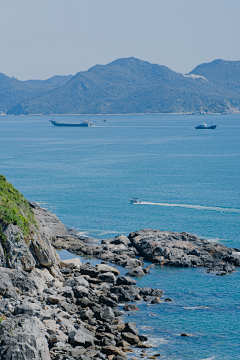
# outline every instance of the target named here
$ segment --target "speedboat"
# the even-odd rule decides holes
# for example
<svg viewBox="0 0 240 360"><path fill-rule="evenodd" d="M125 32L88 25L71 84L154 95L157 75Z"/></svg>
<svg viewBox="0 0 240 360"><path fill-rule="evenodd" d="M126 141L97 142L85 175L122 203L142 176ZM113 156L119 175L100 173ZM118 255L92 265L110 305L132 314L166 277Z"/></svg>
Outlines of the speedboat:
<svg viewBox="0 0 240 360"><path fill-rule="evenodd" d="M134 198L130 200L129 200L131 204L138 204L142 202L137 198Z"/></svg>

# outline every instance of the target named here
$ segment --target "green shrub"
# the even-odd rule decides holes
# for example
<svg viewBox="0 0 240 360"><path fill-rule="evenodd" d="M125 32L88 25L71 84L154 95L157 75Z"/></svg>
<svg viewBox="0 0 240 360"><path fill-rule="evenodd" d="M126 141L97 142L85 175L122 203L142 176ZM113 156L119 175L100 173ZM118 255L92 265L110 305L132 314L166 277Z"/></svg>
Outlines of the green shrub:
<svg viewBox="0 0 240 360"><path fill-rule="evenodd" d="M3 175L0 175L0 237L4 238L2 231L2 226L4 225L13 224L18 226L21 230L26 241L31 239L33 233L33 229L37 227L36 222L34 218L34 214L32 209L22 194L12 186L12 184L8 183L6 179Z"/></svg>

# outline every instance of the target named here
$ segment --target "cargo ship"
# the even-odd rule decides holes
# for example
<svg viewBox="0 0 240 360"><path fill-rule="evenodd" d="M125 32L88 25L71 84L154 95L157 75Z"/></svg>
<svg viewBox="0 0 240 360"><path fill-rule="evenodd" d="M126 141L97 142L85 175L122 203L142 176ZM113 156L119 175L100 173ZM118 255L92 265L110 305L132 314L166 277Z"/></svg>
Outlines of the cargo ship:
<svg viewBox="0 0 240 360"><path fill-rule="evenodd" d="M95 126L91 121L85 120L80 123L64 123L58 122L54 120L50 120L50 121L54 126L69 127L91 127Z"/></svg>

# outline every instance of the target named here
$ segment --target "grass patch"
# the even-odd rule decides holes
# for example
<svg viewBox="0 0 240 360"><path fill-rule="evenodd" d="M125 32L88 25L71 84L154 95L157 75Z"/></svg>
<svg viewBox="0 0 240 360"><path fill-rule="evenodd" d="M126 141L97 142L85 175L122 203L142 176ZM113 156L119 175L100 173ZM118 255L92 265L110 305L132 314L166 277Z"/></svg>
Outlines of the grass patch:
<svg viewBox="0 0 240 360"><path fill-rule="evenodd" d="M32 231L38 227L35 220L33 211L27 201L21 193L13 187L13 185L9 183L3 175L0 175L0 234L1 238L4 238L3 233L3 225L13 224L18 226L21 230L23 234L25 241L31 240L34 231Z"/></svg>

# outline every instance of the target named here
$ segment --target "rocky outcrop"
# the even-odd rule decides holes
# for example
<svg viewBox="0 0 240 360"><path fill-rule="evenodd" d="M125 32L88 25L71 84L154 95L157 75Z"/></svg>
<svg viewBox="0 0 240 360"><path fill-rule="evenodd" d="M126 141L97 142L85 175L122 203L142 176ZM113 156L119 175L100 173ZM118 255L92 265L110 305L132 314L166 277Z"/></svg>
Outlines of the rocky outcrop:
<svg viewBox="0 0 240 360"><path fill-rule="evenodd" d="M139 308L130 302L146 299L149 303L155 299L156 294L162 296L162 290L147 288L141 289L132 284L126 285L118 285L109 281L109 277L117 275L123 284L131 280L123 276L114 268L101 263L95 266L88 264L68 268L64 267L60 269L64 281L60 283L45 268L28 271L14 269L0 268L0 358L6 360L16 359L53 360L97 359L106 359L106 356L119 356L126 359L131 346L146 347L151 346L141 341L147 341L146 337L139 334L136 324L130 322L124 323L120 316L124 313L117 308L119 302L129 302L124 311L133 311ZM79 264L74 259L71 264ZM67 274L64 269L68 269Z"/></svg>
<svg viewBox="0 0 240 360"><path fill-rule="evenodd" d="M3 360L15 359L34 360L50 360L50 355L48 345L46 338L46 333L44 325L37 317L32 317L26 314L20 315L14 317L9 320L2 321L0 327L0 336L1 340L0 351L0 358Z"/></svg>
<svg viewBox="0 0 240 360"><path fill-rule="evenodd" d="M130 234L129 239L131 243L146 260L163 265L182 267L193 267L204 266L208 268L208 271L214 272L218 275L223 275L231 272L235 270L235 266L240 266L240 253L236 254L234 249L228 248L221 244L201 239L195 235L190 234L185 232L179 233L167 231L154 230L144 229Z"/></svg>
<svg viewBox="0 0 240 360"><path fill-rule="evenodd" d="M30 250L29 244L25 240L22 232L19 227L13 224L6 225L2 225L2 230L4 238L1 240L4 251L6 255L6 260L8 267L18 269L31 270L35 267L36 263L35 259Z"/></svg>
<svg viewBox="0 0 240 360"><path fill-rule="evenodd" d="M6 224L1 224L1 229L2 233L1 237L0 256L1 265L13 269L24 270L28 271L32 270L37 266L41 266L49 268L55 277L59 276L57 269L60 263L60 259L59 256L54 248L51 244L51 236L45 232L41 222L36 216L36 226L32 226L32 233L31 238L25 238L19 226L12 223Z"/></svg>

